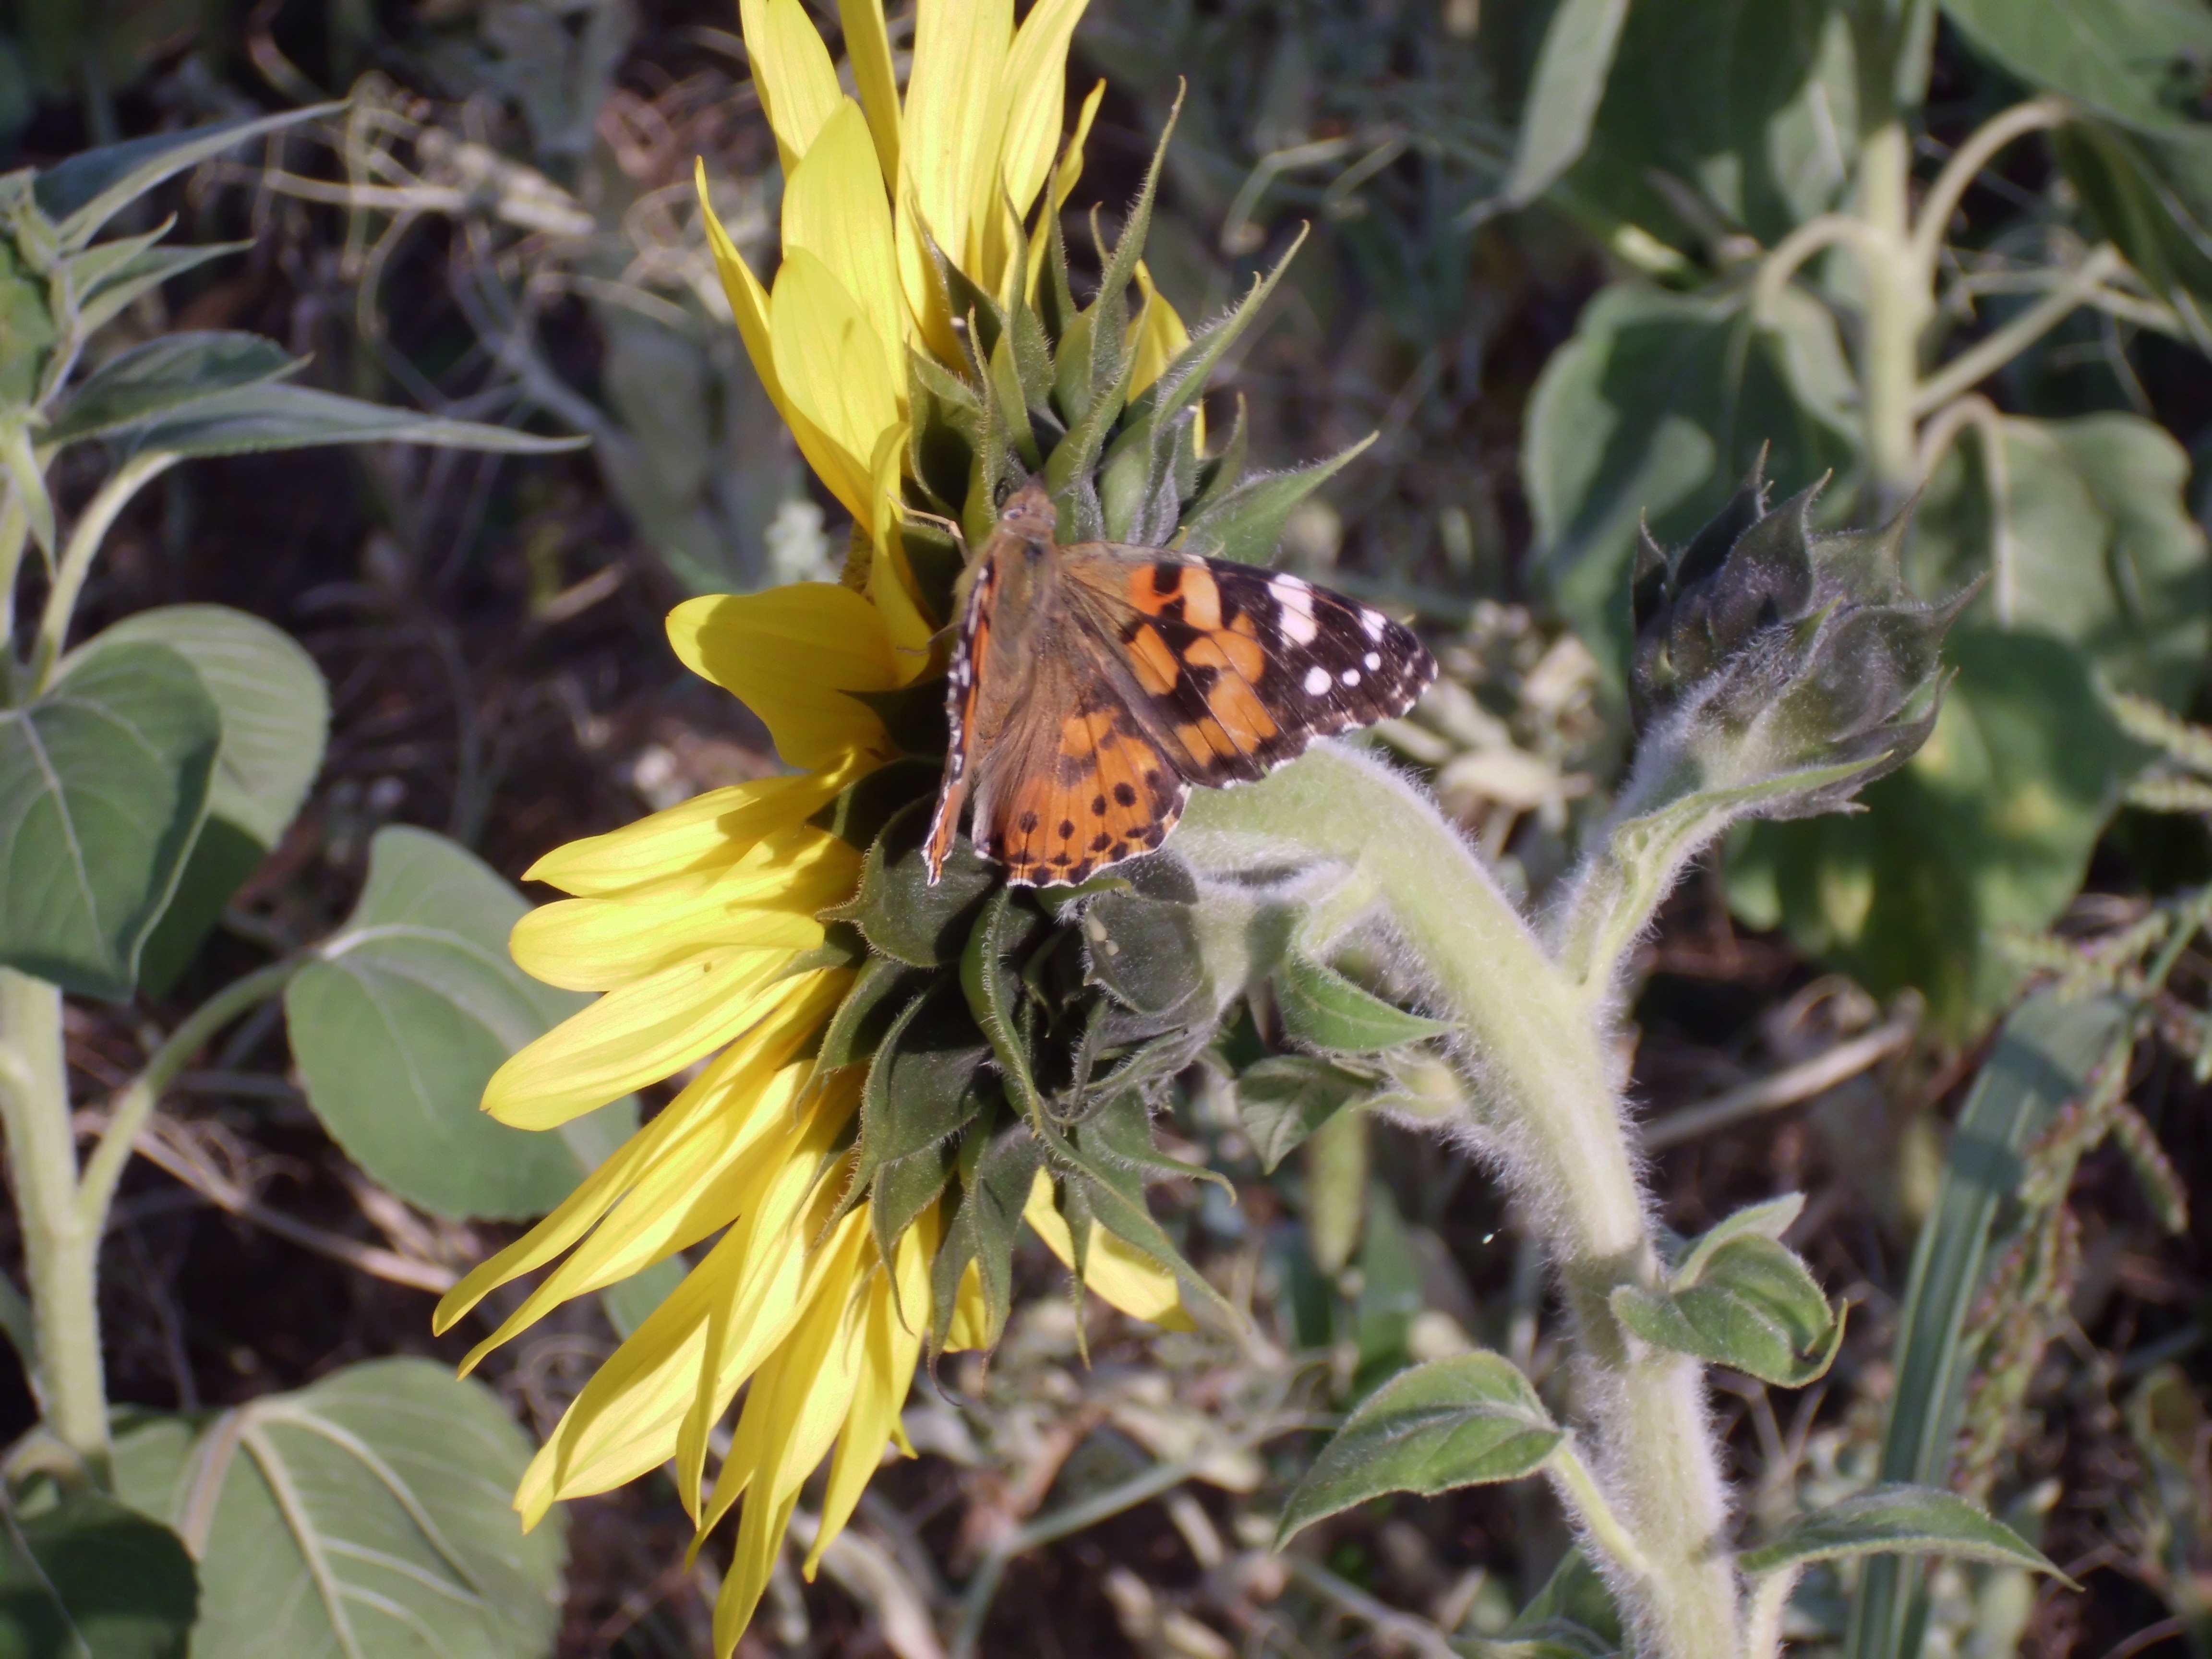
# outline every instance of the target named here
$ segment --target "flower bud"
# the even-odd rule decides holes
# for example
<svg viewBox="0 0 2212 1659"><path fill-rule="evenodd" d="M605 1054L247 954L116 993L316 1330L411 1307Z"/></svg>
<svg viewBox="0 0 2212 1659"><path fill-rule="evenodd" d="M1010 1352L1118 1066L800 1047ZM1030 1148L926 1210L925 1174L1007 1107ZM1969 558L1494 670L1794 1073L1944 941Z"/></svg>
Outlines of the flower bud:
<svg viewBox="0 0 2212 1659"><path fill-rule="evenodd" d="M1863 763L1851 775L1763 802L1761 816L1798 817L1831 810L1910 757L1931 732L1940 697L1939 655L1942 639L1973 590L1935 606L1918 602L1903 583L1898 556L1908 516L1875 531L1820 534L1809 524L1818 484L1770 510L1764 481L1756 469L1737 495L1681 549L1670 555L1644 532L1638 552L1632 599L1636 638L1631 685L1632 712L1646 746L1678 751L1672 758L1692 764L1700 789L1742 787L1811 770Z"/></svg>

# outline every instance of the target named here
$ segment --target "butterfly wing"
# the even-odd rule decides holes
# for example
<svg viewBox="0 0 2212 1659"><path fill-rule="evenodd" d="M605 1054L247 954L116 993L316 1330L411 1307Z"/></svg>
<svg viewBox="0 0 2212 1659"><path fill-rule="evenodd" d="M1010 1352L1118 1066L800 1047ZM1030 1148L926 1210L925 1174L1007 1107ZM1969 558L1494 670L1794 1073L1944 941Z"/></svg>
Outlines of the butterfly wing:
<svg viewBox="0 0 2212 1659"><path fill-rule="evenodd" d="M974 836L980 852L1004 865L1008 880L1019 885L1079 883L1102 867L1158 848L1182 811L1189 787L1082 641L1042 635L1029 695L999 738L978 760Z"/></svg>
<svg viewBox="0 0 2212 1659"><path fill-rule="evenodd" d="M1409 630L1368 606L1283 572L1147 549L1093 542L1062 549L1069 610L1095 654L1105 664L1141 726L1191 782L1210 787L1252 781L1304 750L1314 739L1403 714L1436 678L1435 659Z"/></svg>

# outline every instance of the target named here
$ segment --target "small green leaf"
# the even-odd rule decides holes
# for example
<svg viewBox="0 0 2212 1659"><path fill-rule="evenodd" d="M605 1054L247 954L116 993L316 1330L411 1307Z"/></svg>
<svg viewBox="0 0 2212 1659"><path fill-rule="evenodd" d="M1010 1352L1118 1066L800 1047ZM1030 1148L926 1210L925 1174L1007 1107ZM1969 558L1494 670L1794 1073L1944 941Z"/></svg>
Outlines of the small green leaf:
<svg viewBox="0 0 2212 1659"><path fill-rule="evenodd" d="M1726 1364L1778 1387L1801 1387L1825 1374L1839 1348L1844 1324L1802 1261L1784 1246L1759 1233L1738 1233L1701 1255L1695 1283L1674 1283L1664 1293L1625 1285L1613 1290L1609 1304L1623 1324L1647 1342L1712 1363Z"/></svg>
<svg viewBox="0 0 2212 1659"><path fill-rule="evenodd" d="M0 1652L11 1659L185 1659L198 1604L198 1583L191 1559L175 1532L96 1491L65 1492L53 1506L32 1513L0 1511Z"/></svg>
<svg viewBox="0 0 2212 1659"><path fill-rule="evenodd" d="M82 246L122 208L168 178L249 140L311 119L333 115L345 108L343 102L331 102L256 118L151 136L79 152L40 174L33 185L37 207L52 221L64 246Z"/></svg>
<svg viewBox="0 0 2212 1659"><path fill-rule="evenodd" d="M111 649L63 674L46 694L25 708L0 710L0 962L84 994L120 1000L132 994L143 945L167 903L201 827L219 751L222 724L217 705L185 657L164 645L136 643Z"/></svg>
<svg viewBox="0 0 2212 1659"><path fill-rule="evenodd" d="M305 366L271 340L254 334L234 331L186 332L161 336L108 361L79 384L57 413L46 435L50 442L78 441L177 413L218 394L284 378Z"/></svg>
<svg viewBox="0 0 2212 1659"><path fill-rule="evenodd" d="M895 812L868 846L859 890L852 901L823 913L824 918L854 922L875 950L915 968L936 967L958 959L982 901L999 883L996 868L980 858L965 840L957 841L946 859L939 882L932 885L923 856L933 806L927 797L915 799Z"/></svg>
<svg viewBox="0 0 2212 1659"><path fill-rule="evenodd" d="M112 269L80 295L77 326L86 337L94 334L144 295L171 278L221 257L244 251L253 244L246 241L165 248L149 246ZM88 260L111 245L102 244L76 257Z"/></svg>
<svg viewBox="0 0 2212 1659"><path fill-rule="evenodd" d="M453 1218L532 1217L553 1208L596 1162L606 1133L595 1114L552 1135L509 1127L478 1109L485 1082L508 1054L586 1003L585 996L545 986L525 975L508 957L507 938L529 904L465 849L424 830L389 826L372 840L368 879L350 917L293 979L283 1000L291 1040L311 1107L340 1146L369 1176L410 1202ZM635 1105L624 1101L604 1109L619 1126L635 1123Z"/></svg>
<svg viewBox="0 0 2212 1659"><path fill-rule="evenodd" d="M1705 1233L1685 1251L1669 1277L1678 1288L1696 1284L1716 1254L1734 1239L1754 1237L1778 1242L1803 1211L1806 1200L1802 1193L1790 1193L1771 1200L1738 1210Z"/></svg>
<svg viewBox="0 0 2212 1659"><path fill-rule="evenodd" d="M817 1052L813 1077L819 1079L833 1070L871 1061L897 1020L932 981L927 973L884 957L872 957L865 963L824 1031Z"/></svg>
<svg viewBox="0 0 2212 1659"><path fill-rule="evenodd" d="M1567 1551L1548 1579L1506 1628L1507 1638L1540 1639L1549 1632L1553 1639L1571 1643L1587 1638L1589 1647L1567 1646L1566 1652L1610 1655L1623 1646L1623 1633L1618 1603L1583 1547L1578 1544Z"/></svg>
<svg viewBox="0 0 2212 1659"><path fill-rule="evenodd" d="M1294 952L1287 957L1274 975L1277 1006L1291 1037L1317 1048L1344 1053L1374 1053L1444 1034L1451 1029L1447 1024L1409 1012L1380 999L1325 964Z"/></svg>
<svg viewBox="0 0 2212 1659"><path fill-rule="evenodd" d="M159 452L192 457L236 455L335 444L395 442L505 453L552 453L586 446L588 438L545 438L497 426L391 408L305 386L266 382L220 392L164 416L122 428L112 434L115 443L134 453Z"/></svg>
<svg viewBox="0 0 2212 1659"><path fill-rule="evenodd" d="M348 1656L348 1659L416 1659L428 1651L484 1659L544 1659L560 1625L566 1517L560 1507L525 1534L510 1499L533 1449L493 1391L436 1362L409 1357L348 1366L299 1391L260 1397L199 1423L177 1417L145 1416L123 1425L116 1443L116 1486L128 1503L174 1527L198 1559L201 1606L193 1650L203 1656Z"/></svg>
<svg viewBox="0 0 2212 1659"><path fill-rule="evenodd" d="M1008 959L1041 932L1043 920L1026 907L1016 904L1012 888L1002 886L991 895L970 933L961 962L961 981L972 1018L988 1042L1000 1070L1024 1116L1033 1116L1041 1108L1030 1059L1015 1022L1015 1006L1020 988Z"/></svg>
<svg viewBox="0 0 2212 1659"><path fill-rule="evenodd" d="M1480 1351L1413 1367L1394 1378L1361 1403L1334 1436L1291 1495L1278 1528L1275 1548L1313 1522L1387 1492L1405 1492L1430 1496L1462 1487L1519 1479L1540 1469L1565 1438L1522 1373L1501 1354Z"/></svg>
<svg viewBox="0 0 2212 1659"><path fill-rule="evenodd" d="M1794 1521L1771 1542L1738 1556L1738 1566L1747 1574L1758 1576L1818 1562L1882 1554L1934 1554L2023 1569L2057 1577L2074 1589L2080 1588L2019 1534L1963 1498L1936 1488L1899 1484L1880 1486Z"/></svg>
<svg viewBox="0 0 2212 1659"><path fill-rule="evenodd" d="M1087 1148L1041 1127L1035 1132L1043 1143L1048 1161L1065 1188L1077 1194L1099 1224L1172 1273L1177 1281L1184 1308L1193 1314L1207 1316L1220 1330L1243 1330L1243 1316L1188 1262L1153 1217L1146 1203L1140 1176L1125 1163L1095 1155Z"/></svg>
<svg viewBox="0 0 2212 1659"><path fill-rule="evenodd" d="M931 1198L951 1174L951 1142L975 1120L998 1093L984 1066L989 1052L952 985L942 982L908 1005L885 1032L863 1086L852 1194L854 1200L885 1170L912 1162L936 1172ZM888 1224L893 1239L921 1206Z"/></svg>
<svg viewBox="0 0 2212 1659"><path fill-rule="evenodd" d="M1272 1173L1289 1154L1335 1115L1375 1092L1376 1079L1348 1071L1318 1057L1297 1055L1270 1056L1246 1070L1237 1080L1237 1096L1239 1117L1265 1171Z"/></svg>

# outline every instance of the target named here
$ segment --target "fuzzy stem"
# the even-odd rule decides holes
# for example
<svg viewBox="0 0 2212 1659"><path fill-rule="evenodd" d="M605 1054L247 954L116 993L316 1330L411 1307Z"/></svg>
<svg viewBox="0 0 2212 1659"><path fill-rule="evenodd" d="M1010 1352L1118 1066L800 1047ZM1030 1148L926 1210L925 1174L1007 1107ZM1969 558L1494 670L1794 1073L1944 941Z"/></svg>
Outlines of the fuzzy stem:
<svg viewBox="0 0 2212 1659"><path fill-rule="evenodd" d="M1182 852L1202 867L1233 870L1284 855L1347 862L1374 884L1397 932L1432 982L1437 1000L1465 1034L1482 1086L1466 1127L1498 1159L1555 1260L1584 1355L1585 1401L1607 1504L1642 1557L1643 1577L1613 1563L1649 1652L1672 1659L1717 1659L1739 1651L1735 1577L1725 1546L1726 1498L1696 1363L1635 1344L1613 1317L1605 1297L1619 1284L1658 1285L1659 1261L1614 1084L1608 1031L1455 830L1397 775L1346 748L1326 746L1249 788L1200 793L1178 839Z"/></svg>
<svg viewBox="0 0 2212 1659"><path fill-rule="evenodd" d="M37 1354L34 1378L46 1428L103 1485L109 1475L109 1441L96 1288L100 1231L87 1222L76 1202L78 1177L64 1060L61 993L57 987L12 970L0 969L0 1127L4 1127L9 1175L24 1245Z"/></svg>

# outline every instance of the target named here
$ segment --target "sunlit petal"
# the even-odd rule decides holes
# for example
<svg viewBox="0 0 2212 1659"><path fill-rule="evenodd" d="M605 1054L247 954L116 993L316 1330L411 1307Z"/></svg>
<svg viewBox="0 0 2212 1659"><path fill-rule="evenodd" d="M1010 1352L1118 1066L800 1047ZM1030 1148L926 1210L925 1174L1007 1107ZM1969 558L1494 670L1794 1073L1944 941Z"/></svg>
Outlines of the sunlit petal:
<svg viewBox="0 0 2212 1659"><path fill-rule="evenodd" d="M801 0L739 0L740 24L761 100L776 138L780 159L787 178L809 152L823 125L831 118L842 96L831 59Z"/></svg>
<svg viewBox="0 0 2212 1659"><path fill-rule="evenodd" d="M897 684L897 665L882 615L866 596L836 583L800 583L743 596L709 596L685 602L670 614L667 627L672 647L687 666L737 696L768 728L781 756L793 766L821 767L884 740L881 721L865 704L841 693L887 691Z"/></svg>
<svg viewBox="0 0 2212 1659"><path fill-rule="evenodd" d="M1190 1330L1196 1327L1182 1307L1174 1275L1148 1255L1103 1227L1093 1226L1082 1272L1085 1285L1120 1311L1165 1329ZM1024 1219L1064 1265L1074 1267L1073 1239L1070 1228L1057 1206L1049 1175L1039 1170L1024 1211Z"/></svg>

